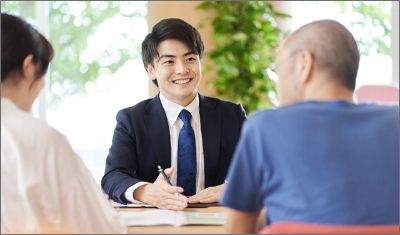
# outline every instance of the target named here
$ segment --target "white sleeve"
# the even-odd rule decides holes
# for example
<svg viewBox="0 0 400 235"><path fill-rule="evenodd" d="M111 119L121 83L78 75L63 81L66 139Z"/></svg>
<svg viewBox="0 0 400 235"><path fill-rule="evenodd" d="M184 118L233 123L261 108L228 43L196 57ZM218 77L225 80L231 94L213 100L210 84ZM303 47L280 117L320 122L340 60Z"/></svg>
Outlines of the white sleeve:
<svg viewBox="0 0 400 235"><path fill-rule="evenodd" d="M128 188L125 192L124 195L127 200L133 203L134 203L138 204L143 202L136 200L133 198L133 194L134 190L135 190L139 187L146 184L150 184L147 182L141 182L137 183Z"/></svg>
<svg viewBox="0 0 400 235"><path fill-rule="evenodd" d="M117 211L107 199L107 196L101 191L101 187L96 183L92 174L81 159L75 152L66 138L56 132L54 139L54 152L60 163L58 171L54 177L59 181L59 204L55 208L63 214L60 217L63 225L69 233L87 233L98 234L103 233L108 234L127 233L127 225L124 219L119 215Z"/></svg>

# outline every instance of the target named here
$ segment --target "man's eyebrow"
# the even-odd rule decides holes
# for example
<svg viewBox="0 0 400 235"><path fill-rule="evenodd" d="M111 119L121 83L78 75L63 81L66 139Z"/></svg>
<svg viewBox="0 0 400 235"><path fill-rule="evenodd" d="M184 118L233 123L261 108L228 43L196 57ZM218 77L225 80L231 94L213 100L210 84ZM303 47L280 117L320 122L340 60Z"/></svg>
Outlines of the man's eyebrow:
<svg viewBox="0 0 400 235"><path fill-rule="evenodd" d="M190 54L196 55L196 53L192 51L190 51L184 54L184 56L185 56L192 55Z"/></svg>
<svg viewBox="0 0 400 235"><path fill-rule="evenodd" d="M159 57L157 61L159 61L163 58L174 58L177 56L175 55L163 54L165 55L162 55ZM187 56L192 54L196 55L196 53L192 51L189 51L184 54L183 55L183 56Z"/></svg>
<svg viewBox="0 0 400 235"><path fill-rule="evenodd" d="M158 59L158 61L162 59L163 58L173 58L177 56L173 55L163 54L165 55L161 55Z"/></svg>

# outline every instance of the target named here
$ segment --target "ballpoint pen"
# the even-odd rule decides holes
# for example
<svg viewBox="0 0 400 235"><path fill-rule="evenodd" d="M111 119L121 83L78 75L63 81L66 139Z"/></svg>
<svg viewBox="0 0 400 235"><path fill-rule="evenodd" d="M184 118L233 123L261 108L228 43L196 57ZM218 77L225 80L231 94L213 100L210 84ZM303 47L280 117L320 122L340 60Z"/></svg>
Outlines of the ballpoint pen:
<svg viewBox="0 0 400 235"><path fill-rule="evenodd" d="M162 174L164 178L167 182L169 185L173 186L171 182L170 181L162 168L158 165L158 172ZM178 198L179 196L177 192L174 192L175 196Z"/></svg>

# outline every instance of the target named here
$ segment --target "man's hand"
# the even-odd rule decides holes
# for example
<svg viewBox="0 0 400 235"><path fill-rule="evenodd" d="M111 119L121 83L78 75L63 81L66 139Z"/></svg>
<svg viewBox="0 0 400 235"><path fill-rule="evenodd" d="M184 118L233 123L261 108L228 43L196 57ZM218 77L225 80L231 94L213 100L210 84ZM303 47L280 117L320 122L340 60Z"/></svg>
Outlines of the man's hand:
<svg viewBox="0 0 400 235"><path fill-rule="evenodd" d="M188 202L191 203L209 203L218 202L222 195L225 186L224 184L220 184L222 185L207 188L192 196L188 198Z"/></svg>
<svg viewBox="0 0 400 235"><path fill-rule="evenodd" d="M183 188L176 186L170 186L160 173L156 180L153 184L146 184L137 188L134 192L134 198L147 204L149 204L161 209L182 210L187 207L187 199L184 195L180 194L183 190ZM172 168L168 168L164 170L165 174L169 177L174 170L173 166ZM177 193L178 197L177 196L173 193Z"/></svg>

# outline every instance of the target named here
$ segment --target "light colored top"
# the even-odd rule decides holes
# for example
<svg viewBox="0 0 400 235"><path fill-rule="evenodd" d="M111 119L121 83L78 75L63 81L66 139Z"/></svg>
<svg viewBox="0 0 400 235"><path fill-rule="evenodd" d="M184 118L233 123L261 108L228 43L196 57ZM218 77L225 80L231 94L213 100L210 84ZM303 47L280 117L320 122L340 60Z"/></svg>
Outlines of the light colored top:
<svg viewBox="0 0 400 235"><path fill-rule="evenodd" d="M127 225L108 201L106 195L101 190L79 156L75 153L67 139L59 132L47 124L44 120L32 117L29 113L20 109L10 100L6 98L1 98L1 233L36 233L40 234L51 233L127 233Z"/></svg>
<svg viewBox="0 0 400 235"><path fill-rule="evenodd" d="M188 106L184 107L168 100L160 93L160 98L161 102L166 114L169 126L169 130L171 143L171 166L175 167L175 171L173 173L170 177L170 180L173 185L176 185L177 179L177 167L178 145L178 141L179 133L183 125L183 121L178 117L179 113L184 109L188 110L192 114L191 125L195 133L196 147L197 170L196 179L196 191L197 193L204 189L205 176L204 175L204 157L202 137L200 118L199 109L199 98L197 94L195 98ZM140 186L147 183L145 182L141 182L134 185L127 189L124 195L126 199L135 203L140 202L133 198L133 191Z"/></svg>

